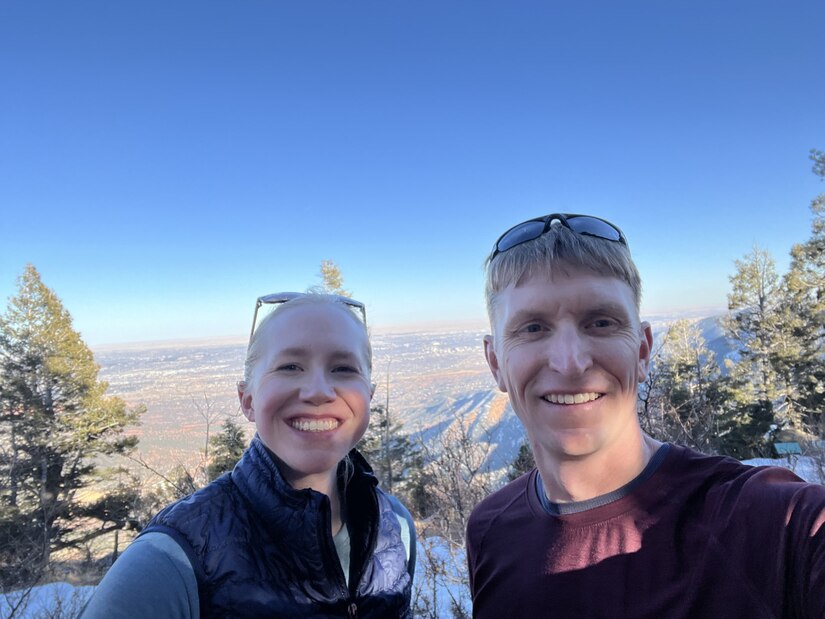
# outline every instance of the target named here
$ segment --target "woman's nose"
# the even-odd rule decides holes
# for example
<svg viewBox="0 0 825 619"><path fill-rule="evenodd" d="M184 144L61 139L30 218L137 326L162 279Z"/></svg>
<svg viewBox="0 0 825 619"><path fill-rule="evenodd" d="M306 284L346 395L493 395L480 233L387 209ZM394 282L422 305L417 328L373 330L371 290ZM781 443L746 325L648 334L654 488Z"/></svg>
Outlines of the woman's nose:
<svg viewBox="0 0 825 619"><path fill-rule="evenodd" d="M334 400L336 395L332 382L325 371L317 370L306 372L306 377L301 386L301 391L300 395L303 400L318 405Z"/></svg>

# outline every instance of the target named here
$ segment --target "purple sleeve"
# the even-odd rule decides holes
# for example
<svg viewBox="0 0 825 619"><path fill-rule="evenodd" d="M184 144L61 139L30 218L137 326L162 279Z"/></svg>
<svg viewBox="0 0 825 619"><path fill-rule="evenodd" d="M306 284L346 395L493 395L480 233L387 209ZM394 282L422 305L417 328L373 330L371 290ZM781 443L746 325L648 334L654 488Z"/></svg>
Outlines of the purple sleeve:
<svg viewBox="0 0 825 619"><path fill-rule="evenodd" d="M796 554L795 567L798 576L795 580L797 585L795 594L800 601L806 617L825 617L825 486L811 485L806 487L797 494L789 515L789 528L793 528Z"/></svg>

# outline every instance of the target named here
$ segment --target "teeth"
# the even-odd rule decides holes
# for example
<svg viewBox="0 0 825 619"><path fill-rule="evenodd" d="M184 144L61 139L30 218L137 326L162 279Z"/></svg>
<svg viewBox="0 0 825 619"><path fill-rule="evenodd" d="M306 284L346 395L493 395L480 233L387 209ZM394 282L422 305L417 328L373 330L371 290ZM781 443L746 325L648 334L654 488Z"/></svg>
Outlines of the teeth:
<svg viewBox="0 0 825 619"><path fill-rule="evenodd" d="M567 394L550 394L544 397L545 400L551 403L560 404L578 404L592 401L600 397L598 393L592 392L587 393Z"/></svg>
<svg viewBox="0 0 825 619"><path fill-rule="evenodd" d="M290 422L290 426L300 431L313 432L321 432L335 429L339 424L338 420L332 419L315 420L301 419L297 419Z"/></svg>

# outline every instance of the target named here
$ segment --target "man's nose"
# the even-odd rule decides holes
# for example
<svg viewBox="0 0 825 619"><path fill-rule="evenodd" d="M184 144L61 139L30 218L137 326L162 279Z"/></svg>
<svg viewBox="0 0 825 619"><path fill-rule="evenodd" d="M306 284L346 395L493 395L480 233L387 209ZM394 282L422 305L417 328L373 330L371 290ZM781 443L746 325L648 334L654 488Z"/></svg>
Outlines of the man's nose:
<svg viewBox="0 0 825 619"><path fill-rule="evenodd" d="M305 380L302 382L300 395L302 400L317 405L323 404L331 401L335 399L336 395L333 384L325 370L311 370L306 373Z"/></svg>
<svg viewBox="0 0 825 619"><path fill-rule="evenodd" d="M548 342L547 354L549 367L560 374L567 376L575 376L583 374L593 364L590 349L587 341L575 326L566 326L558 328Z"/></svg>

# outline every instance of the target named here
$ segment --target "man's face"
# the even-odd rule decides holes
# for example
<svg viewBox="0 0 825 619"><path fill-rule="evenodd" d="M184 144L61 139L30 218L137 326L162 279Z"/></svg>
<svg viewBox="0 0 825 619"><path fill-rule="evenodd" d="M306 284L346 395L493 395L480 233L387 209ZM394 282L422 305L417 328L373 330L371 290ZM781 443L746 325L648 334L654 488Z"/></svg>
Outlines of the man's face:
<svg viewBox="0 0 825 619"><path fill-rule="evenodd" d="M485 337L485 355L500 389L508 394L513 407L526 429L536 456L558 461L585 456L605 450L619 455L628 438L639 432L636 410L637 385L646 378L652 341L650 326L639 321L631 288L618 278L600 276L588 270L573 267L556 269L553 278L539 273L516 286L505 288L497 297L493 336Z"/></svg>

